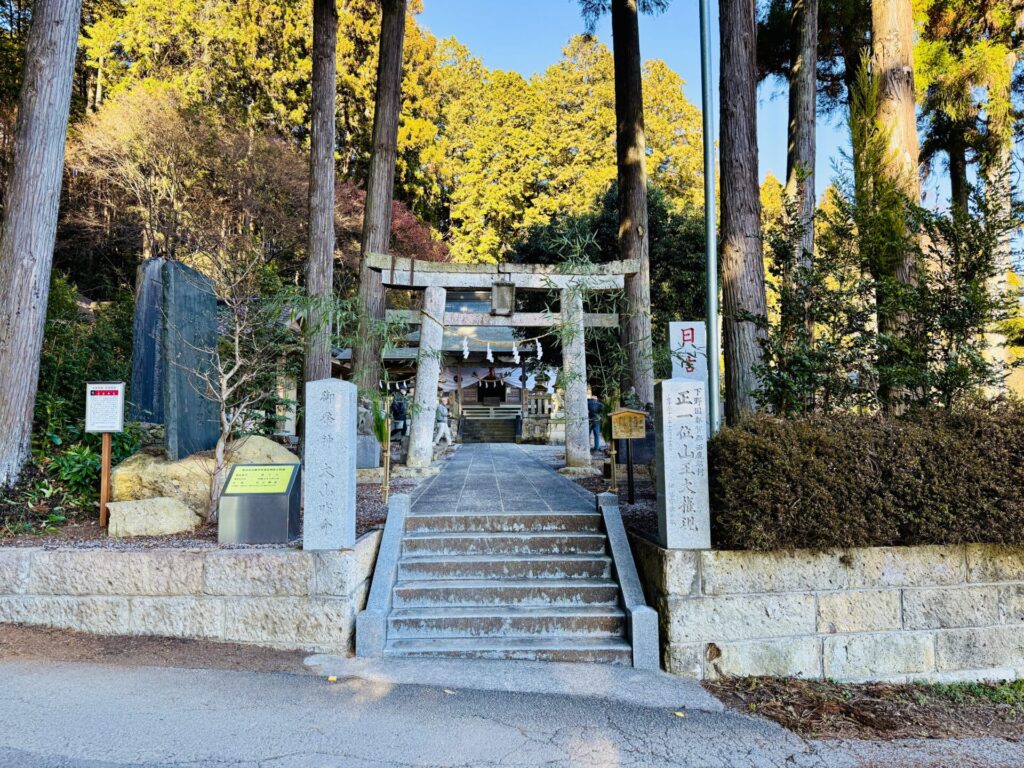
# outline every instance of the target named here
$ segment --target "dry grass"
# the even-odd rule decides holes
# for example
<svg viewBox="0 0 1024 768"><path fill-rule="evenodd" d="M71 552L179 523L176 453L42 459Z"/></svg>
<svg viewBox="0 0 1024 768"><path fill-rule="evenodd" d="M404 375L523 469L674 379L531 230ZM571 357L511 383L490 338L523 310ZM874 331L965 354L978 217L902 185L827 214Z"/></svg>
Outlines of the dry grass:
<svg viewBox="0 0 1024 768"><path fill-rule="evenodd" d="M766 717L803 736L816 738L873 739L999 737L1015 741L1024 736L1024 681L1006 683L908 684L877 683L849 684L781 678L749 677L703 683L706 688L734 710Z"/></svg>

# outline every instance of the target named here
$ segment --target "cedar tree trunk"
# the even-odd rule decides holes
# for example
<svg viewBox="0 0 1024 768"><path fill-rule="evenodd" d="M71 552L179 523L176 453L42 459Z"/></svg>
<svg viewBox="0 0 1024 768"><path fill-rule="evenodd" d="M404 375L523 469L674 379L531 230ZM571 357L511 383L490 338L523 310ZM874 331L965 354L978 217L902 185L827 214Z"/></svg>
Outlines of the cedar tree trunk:
<svg viewBox="0 0 1024 768"><path fill-rule="evenodd" d="M950 144L947 149L949 162L949 173L951 185L951 201L954 207L966 214L969 203L969 189L967 175L966 143L962 129L957 131L952 135Z"/></svg>
<svg viewBox="0 0 1024 768"><path fill-rule="evenodd" d="M872 0L872 67L879 84L879 123L889 129L893 166L891 170L898 184L911 203L920 204L919 157L919 144L916 121L913 58L914 31L912 0ZM895 276L902 284L913 284L917 281L913 249L907 249L906 259L896 266Z"/></svg>
<svg viewBox="0 0 1024 768"><path fill-rule="evenodd" d="M30 450L32 424L52 265L80 16L81 0L36 0L27 46L23 84L21 90L11 166L0 235L0 435L0 487L8 487L17 481Z"/></svg>
<svg viewBox="0 0 1024 768"><path fill-rule="evenodd" d="M375 109L373 129L373 146L368 178L361 247L360 292L363 310L360 316L360 344L353 352L354 379L361 389L374 390L380 377L382 339L373 327L385 319L385 295L381 274L367 267L366 256L372 253L387 253L390 249L393 195L397 148L397 137L402 105L402 69L407 0L383 0Z"/></svg>
<svg viewBox="0 0 1024 768"><path fill-rule="evenodd" d="M795 0L792 17L793 51L789 79L789 113L786 193L798 203L798 222L803 231L801 241L797 246L796 263L809 267L814 251L815 179L816 145L816 87L818 35L818 0Z"/></svg>
<svg viewBox="0 0 1024 768"><path fill-rule="evenodd" d="M327 305L333 292L333 273L335 238L334 227L335 150L336 46L338 17L335 0L313 0L312 108L309 195L309 234L306 287L311 303L307 324L309 332L306 349L305 381L315 381L331 377L331 343L332 329L327 314Z"/></svg>
<svg viewBox="0 0 1024 768"><path fill-rule="evenodd" d="M721 269L723 334L725 361L726 417L729 424L735 424L741 417L755 409L754 391L759 387L754 368L761 362L766 304L760 223L756 121L756 25L754 0L720 0L721 69L720 82Z"/></svg>
<svg viewBox="0 0 1024 768"><path fill-rule="evenodd" d="M623 334L627 349L630 382L642 403L654 403L654 385L651 326L650 275L647 197L646 154L637 0L611 0L611 15L613 39L619 208L619 225L618 238L620 259L635 259L639 265L637 273L626 277L625 291L626 311L623 320Z"/></svg>

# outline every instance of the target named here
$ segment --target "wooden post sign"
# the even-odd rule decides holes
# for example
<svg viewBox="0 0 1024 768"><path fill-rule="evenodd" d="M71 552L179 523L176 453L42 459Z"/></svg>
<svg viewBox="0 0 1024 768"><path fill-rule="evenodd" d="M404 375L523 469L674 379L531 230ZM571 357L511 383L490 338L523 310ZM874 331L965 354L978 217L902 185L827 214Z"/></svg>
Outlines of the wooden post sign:
<svg viewBox="0 0 1024 768"><path fill-rule="evenodd" d="M112 434L122 432L124 428L124 416L125 382L86 382L86 408L85 429L86 433L100 433L102 438L100 494L99 523L101 527L107 527L107 505L109 501Z"/></svg>
<svg viewBox="0 0 1024 768"><path fill-rule="evenodd" d="M623 438L626 442L628 503L635 504L635 493L632 442L633 439L644 439L646 435L646 413L642 410L622 408L610 413L613 446L615 440ZM613 457L612 467L613 477L615 470L615 462Z"/></svg>

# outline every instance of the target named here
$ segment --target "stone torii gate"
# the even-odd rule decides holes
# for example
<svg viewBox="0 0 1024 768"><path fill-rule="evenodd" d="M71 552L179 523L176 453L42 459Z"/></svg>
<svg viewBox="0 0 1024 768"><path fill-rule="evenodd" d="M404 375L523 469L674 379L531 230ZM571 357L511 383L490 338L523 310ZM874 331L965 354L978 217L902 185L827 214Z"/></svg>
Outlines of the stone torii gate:
<svg viewBox="0 0 1024 768"><path fill-rule="evenodd" d="M625 275L636 273L638 266L635 261L622 261L593 265L574 271L560 265L513 264L473 265L420 261L380 254L367 254L367 266L381 273L385 287L424 291L419 318L405 317L410 322L420 324L414 405L407 463L411 466L429 466L433 455L433 437L444 332L446 327L477 326L536 327L560 325L566 328L562 351L565 386L564 408L566 421L565 434L566 463L569 470L584 472L590 469L590 441L587 405L587 379L584 334L586 326L617 326L617 316L609 314L584 314L582 290L597 291L623 289ZM447 289L496 289L514 286L515 290L560 292L560 319L545 313L516 313L511 305L507 314L446 312Z"/></svg>

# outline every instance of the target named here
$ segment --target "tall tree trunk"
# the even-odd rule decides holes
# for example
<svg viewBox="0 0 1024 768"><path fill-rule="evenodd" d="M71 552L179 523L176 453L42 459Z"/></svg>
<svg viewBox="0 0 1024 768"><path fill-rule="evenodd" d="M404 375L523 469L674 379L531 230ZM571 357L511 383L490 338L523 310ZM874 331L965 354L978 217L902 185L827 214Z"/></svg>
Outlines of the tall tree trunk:
<svg viewBox="0 0 1024 768"><path fill-rule="evenodd" d="M331 325L327 315L327 304L332 296L335 236L334 232L336 56L338 17L335 0L313 0L313 32L311 150L310 156L308 257L306 287L311 303L307 326L310 332L307 339L305 365L305 381L314 381L331 377Z"/></svg>
<svg viewBox="0 0 1024 768"><path fill-rule="evenodd" d="M26 51L26 60L14 141L13 156L0 235L0 435L0 487L8 487L17 481L30 450L33 415L49 289L78 34L81 0L36 0Z"/></svg>
<svg viewBox="0 0 1024 768"><path fill-rule="evenodd" d="M798 203L797 222L803 234L797 246L796 263L808 268L814 253L814 230L815 196L817 59L818 37L817 21L819 0L795 0L792 19L793 49L789 80L789 113L786 194ZM805 308L804 321L809 324L809 314Z"/></svg>
<svg viewBox="0 0 1024 768"><path fill-rule="evenodd" d="M949 162L949 173L951 185L951 201L954 208L966 213L968 209L969 199L969 188L967 176L967 165L965 140L962 130L957 129L952 132L950 144L947 149Z"/></svg>
<svg viewBox="0 0 1024 768"><path fill-rule="evenodd" d="M756 120L756 28L754 0L720 0L721 69L720 80L721 127L720 132L722 314L725 361L726 417L732 425L755 408L754 392L759 384L754 369L762 360L763 321L766 316L766 305L760 222Z"/></svg>
<svg viewBox="0 0 1024 768"><path fill-rule="evenodd" d="M612 0L611 11L614 63L619 219L618 241L620 258L638 260L638 271L626 278L625 294L626 308L623 326L628 358L630 382L642 403L654 403L654 387L651 320L650 278L645 134L637 0Z"/></svg>
<svg viewBox="0 0 1024 768"><path fill-rule="evenodd" d="M893 167L890 171L906 196L914 204L920 204L919 149L915 105L913 54L914 33L912 9L912 0L872 0L872 68L879 85L879 123L888 128ZM897 268L897 277L904 283L914 282L914 265L912 260Z"/></svg>
<svg viewBox="0 0 1024 768"><path fill-rule="evenodd" d="M353 358L355 381L361 389L375 389L380 376L382 340L373 327L385 319L385 295L381 274L367 267L366 256L372 253L387 253L390 249L392 214L398 131L402 102L402 69L407 0L383 0L373 135L373 146L368 178L361 247L360 292L363 309L360 318L360 345L355 349Z"/></svg>
<svg viewBox="0 0 1024 768"><path fill-rule="evenodd" d="M989 282L988 289L991 296L1006 296L1009 289L1009 274L1012 268L1012 220L1014 116L1012 105L1011 84L1018 54L1012 50L1005 53L1004 70L997 79L998 86L989 88L990 117L989 122L990 142L984 163L985 187L989 211L1000 223L1001 230L993 254L995 274ZM1006 336L995 327L986 334L985 357L1001 375L1007 371ZM1004 380L998 390L1006 388Z"/></svg>
<svg viewBox="0 0 1024 768"><path fill-rule="evenodd" d="M920 204L919 145L916 120L913 61L914 31L913 27L912 0L872 0L872 75L877 80L879 91L877 123L888 131L890 156L887 174L910 203ZM890 295L892 286L883 281L877 288L878 328L881 333L905 341L909 319L907 311ZM903 386L894 386L887 375L879 384L879 397L886 410L900 414L906 407L906 400L910 394ZM901 284L911 286L917 283L916 251L908 243L900 260L892 266L891 277ZM889 351L883 351L880 363L884 369L917 364L915 350L898 352L906 343L888 345Z"/></svg>
<svg viewBox="0 0 1024 768"><path fill-rule="evenodd" d="M990 118L989 123L989 145L984 170L986 189L990 210L1007 225L998 242L995 256L996 262L1001 272L1000 282L1004 289L1007 274L1011 268L1012 232L1009 226L1012 208L1012 152L1014 144L1014 113L1012 105L1011 84L1018 57L1016 51L1006 51L1002 71L997 78L998 85L989 87Z"/></svg>

